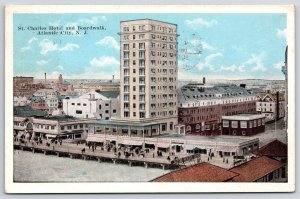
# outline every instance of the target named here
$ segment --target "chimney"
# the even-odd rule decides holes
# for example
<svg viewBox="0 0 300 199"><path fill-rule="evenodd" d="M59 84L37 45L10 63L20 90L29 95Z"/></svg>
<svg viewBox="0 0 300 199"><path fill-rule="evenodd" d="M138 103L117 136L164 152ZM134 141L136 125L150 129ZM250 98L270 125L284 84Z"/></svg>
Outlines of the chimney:
<svg viewBox="0 0 300 199"><path fill-rule="evenodd" d="M240 84L241 89L242 88L246 88L246 84Z"/></svg>
<svg viewBox="0 0 300 199"><path fill-rule="evenodd" d="M206 82L206 78L204 76L203 78L203 84L207 83Z"/></svg>
<svg viewBox="0 0 300 199"><path fill-rule="evenodd" d="M45 79L45 84L46 82L46 73L44 73Z"/></svg>

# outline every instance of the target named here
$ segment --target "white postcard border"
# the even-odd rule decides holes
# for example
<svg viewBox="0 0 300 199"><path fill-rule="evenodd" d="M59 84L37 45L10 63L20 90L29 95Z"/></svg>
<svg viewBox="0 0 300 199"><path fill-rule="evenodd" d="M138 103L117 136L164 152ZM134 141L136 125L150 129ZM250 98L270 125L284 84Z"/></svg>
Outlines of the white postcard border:
<svg viewBox="0 0 300 199"><path fill-rule="evenodd" d="M52 5L23 5L15 6L11 5L6 7L5 14L5 192L10 193L159 193L182 192L281 192L290 192L295 190L295 108L295 17L293 5L133 5L66 5L64 6L60 5L56 6ZM13 142L11 134L13 125L13 105L12 101L13 97L13 16L14 13L98 13L96 12L109 13L205 13L287 13L287 34L288 54L288 64L289 62L288 73L289 77L288 82L288 89L289 93L288 100L289 111L288 130L288 183L185 183L17 183L13 182Z"/></svg>

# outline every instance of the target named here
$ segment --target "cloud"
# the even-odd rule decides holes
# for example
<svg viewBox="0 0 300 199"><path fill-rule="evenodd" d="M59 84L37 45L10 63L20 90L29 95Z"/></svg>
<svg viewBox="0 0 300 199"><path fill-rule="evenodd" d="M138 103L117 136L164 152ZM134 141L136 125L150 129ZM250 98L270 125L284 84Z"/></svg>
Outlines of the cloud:
<svg viewBox="0 0 300 199"><path fill-rule="evenodd" d="M195 29L199 27L209 27L216 26L218 23L218 21L214 20L208 20L201 18L195 18L197 19L189 20L185 20L185 22L186 26L191 27L189 28Z"/></svg>
<svg viewBox="0 0 300 199"><path fill-rule="evenodd" d="M208 43L207 42L196 39L188 41L192 44L192 45L198 47L196 46L200 46L203 48L201 49L208 50L216 50L218 49L214 47Z"/></svg>
<svg viewBox="0 0 300 199"><path fill-rule="evenodd" d="M49 22L49 25L52 26L60 26L60 20L56 20L58 21Z"/></svg>
<svg viewBox="0 0 300 199"><path fill-rule="evenodd" d="M282 61L280 61L278 62L273 64L274 68L282 70L280 69L282 69L282 65L283 66L286 64Z"/></svg>
<svg viewBox="0 0 300 199"><path fill-rule="evenodd" d="M94 44L98 45L111 47L117 50L121 49L120 48L119 44L114 37L108 36L105 37Z"/></svg>
<svg viewBox="0 0 300 199"><path fill-rule="evenodd" d="M233 71L245 72L245 66L241 65L242 66L238 66L234 64L233 65L227 66L228 67L222 66L220 69L220 71L228 71L235 72Z"/></svg>
<svg viewBox="0 0 300 199"><path fill-rule="evenodd" d="M39 52L43 55L45 55L49 52L56 51L73 51L75 48L79 48L79 46L78 44L68 43L64 45L66 46L60 47L59 47L57 43L55 43L52 41L47 39L43 39L39 44L40 48L41 46L41 51Z"/></svg>
<svg viewBox="0 0 300 199"><path fill-rule="evenodd" d="M62 65L58 65L57 68L61 70L64 70L64 67Z"/></svg>
<svg viewBox="0 0 300 199"><path fill-rule="evenodd" d="M29 39L26 46L22 47L21 50L23 52L24 52L31 49L32 44L34 41L38 41L39 40L35 37L33 37Z"/></svg>
<svg viewBox="0 0 300 199"><path fill-rule="evenodd" d="M95 17L88 18L84 18L79 20L79 22L84 23L92 24L94 25L98 23L98 21L107 21L107 18L104 16L93 16Z"/></svg>
<svg viewBox="0 0 300 199"><path fill-rule="evenodd" d="M36 64L40 66L44 65L48 63L49 63L50 60L42 60L44 59L36 61Z"/></svg>
<svg viewBox="0 0 300 199"><path fill-rule="evenodd" d="M287 29L286 28L284 29L280 30L282 29L277 29L276 34L277 32L277 37L281 39L285 39L286 37L286 31Z"/></svg>
<svg viewBox="0 0 300 199"><path fill-rule="evenodd" d="M220 57L224 57L225 56L221 53L220 52L212 54L211 54L205 57L204 61L203 62L199 62L196 66L200 71L204 69L204 68L208 68L211 71L215 71L215 67L212 63L215 59Z"/></svg>
<svg viewBox="0 0 300 199"><path fill-rule="evenodd" d="M252 67L252 71L265 71L268 69L264 66L263 62L262 62L265 57L266 53L264 52L259 53L261 54L251 54L251 58L246 61L245 61L243 65Z"/></svg>
<svg viewBox="0 0 300 199"><path fill-rule="evenodd" d="M98 58L94 58L90 61L90 65L93 67L98 68L115 67L119 67L120 63L119 62L115 57L107 56L103 56Z"/></svg>
<svg viewBox="0 0 300 199"><path fill-rule="evenodd" d="M79 45L78 44L68 43L63 47L58 49L60 51L71 51L76 48L79 48Z"/></svg>

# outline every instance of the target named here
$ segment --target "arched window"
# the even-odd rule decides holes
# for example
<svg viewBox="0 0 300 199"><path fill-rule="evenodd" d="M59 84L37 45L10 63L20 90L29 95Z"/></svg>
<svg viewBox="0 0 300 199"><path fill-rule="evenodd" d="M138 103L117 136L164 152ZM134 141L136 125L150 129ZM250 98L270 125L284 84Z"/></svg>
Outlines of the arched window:
<svg viewBox="0 0 300 199"><path fill-rule="evenodd" d="M201 127L200 124L196 124L196 132L199 132Z"/></svg>
<svg viewBox="0 0 300 199"><path fill-rule="evenodd" d="M189 125L187 126L186 127L186 132L189 133L191 132L191 126Z"/></svg>

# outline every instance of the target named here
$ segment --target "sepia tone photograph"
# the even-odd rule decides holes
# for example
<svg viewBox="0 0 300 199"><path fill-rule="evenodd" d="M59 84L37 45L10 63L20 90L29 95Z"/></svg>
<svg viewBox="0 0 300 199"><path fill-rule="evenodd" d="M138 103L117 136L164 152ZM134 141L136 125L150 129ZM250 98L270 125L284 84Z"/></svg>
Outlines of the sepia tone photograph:
<svg viewBox="0 0 300 199"><path fill-rule="evenodd" d="M295 114L293 110L295 90L294 39L294 6L277 6L221 6L160 6L143 6L132 8L124 5L69 8L65 6L7 6L6 11L6 119L5 125L6 153L6 190L13 193L64 192L58 187L71 186L65 192L187 192L202 192L198 187L209 187L215 183L222 188L211 192L225 192L229 185L232 192L253 191L293 191L295 178ZM134 184L142 189L127 188L104 189L112 183L122 183L125 187ZM34 190L33 186L41 186L41 190ZM240 188L241 182L249 187ZM96 186L87 188L89 183ZM185 189L189 184L192 189ZM146 189L149 185L154 187Z"/></svg>

